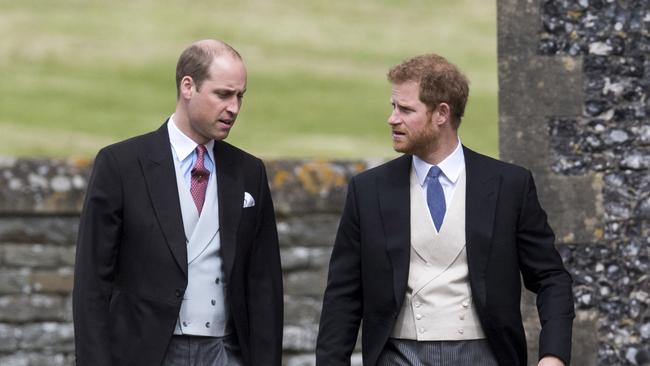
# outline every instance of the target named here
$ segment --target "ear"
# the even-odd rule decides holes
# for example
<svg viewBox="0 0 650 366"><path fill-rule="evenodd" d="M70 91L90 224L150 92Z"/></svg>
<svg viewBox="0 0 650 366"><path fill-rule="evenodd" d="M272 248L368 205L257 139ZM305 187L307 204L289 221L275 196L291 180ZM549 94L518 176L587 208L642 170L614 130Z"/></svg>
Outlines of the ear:
<svg viewBox="0 0 650 366"><path fill-rule="evenodd" d="M439 125L441 125L445 123L450 123L451 113L451 108L449 104L444 102L441 102L437 107L433 114L432 113L433 122Z"/></svg>
<svg viewBox="0 0 650 366"><path fill-rule="evenodd" d="M191 76L185 76L181 79L180 86L180 96L185 99L187 99L191 98L192 94L195 91L193 90L195 85Z"/></svg>

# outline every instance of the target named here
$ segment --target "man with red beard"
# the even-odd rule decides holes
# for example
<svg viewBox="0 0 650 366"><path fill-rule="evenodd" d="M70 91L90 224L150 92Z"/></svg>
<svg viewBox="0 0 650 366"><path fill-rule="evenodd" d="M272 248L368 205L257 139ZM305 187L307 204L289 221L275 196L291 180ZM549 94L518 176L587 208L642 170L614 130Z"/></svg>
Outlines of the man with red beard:
<svg viewBox="0 0 650 366"><path fill-rule="evenodd" d="M361 322L363 363L367 366L382 365L527 366L527 348L520 310L521 277L526 288L535 293L542 327L539 342L539 366L567 365L570 360L571 335L574 312L571 280L554 245L554 236L537 196L532 174L526 169L481 155L462 145L457 134L469 92L468 81L458 68L439 55L430 54L412 58L391 69L387 76L392 84L392 112L388 120L392 133L393 148L405 155L360 174L349 182L347 198L331 258L320 323L316 354L318 366L349 365Z"/></svg>

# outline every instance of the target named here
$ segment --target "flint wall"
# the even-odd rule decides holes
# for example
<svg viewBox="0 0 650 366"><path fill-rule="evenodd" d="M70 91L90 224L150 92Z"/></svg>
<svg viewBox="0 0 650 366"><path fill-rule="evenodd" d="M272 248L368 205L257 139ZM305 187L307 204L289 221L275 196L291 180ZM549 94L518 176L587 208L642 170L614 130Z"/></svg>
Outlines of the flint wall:
<svg viewBox="0 0 650 366"><path fill-rule="evenodd" d="M559 249L574 279L577 316L574 326L574 365L650 365L650 174L650 109L648 101L650 90L650 1L584 0L498 0L500 154L503 159L527 166L533 170L540 195L558 237ZM530 295L525 305L530 333L534 333L536 313L531 307L534 300ZM536 347L533 336L528 338L531 351Z"/></svg>

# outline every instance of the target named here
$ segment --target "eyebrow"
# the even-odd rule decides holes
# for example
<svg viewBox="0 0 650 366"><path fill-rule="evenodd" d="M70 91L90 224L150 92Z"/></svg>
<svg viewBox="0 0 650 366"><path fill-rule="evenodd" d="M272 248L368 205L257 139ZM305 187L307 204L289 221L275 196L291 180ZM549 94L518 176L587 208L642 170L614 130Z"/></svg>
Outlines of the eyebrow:
<svg viewBox="0 0 650 366"><path fill-rule="evenodd" d="M392 99L390 100L391 104L403 109L409 109L413 110L414 108L414 106L409 105L402 103L400 103Z"/></svg>
<svg viewBox="0 0 650 366"><path fill-rule="evenodd" d="M247 89L243 89L242 91L238 91L237 89L228 87L217 87L213 89L213 91L218 92L224 92L240 94L242 95L246 93Z"/></svg>

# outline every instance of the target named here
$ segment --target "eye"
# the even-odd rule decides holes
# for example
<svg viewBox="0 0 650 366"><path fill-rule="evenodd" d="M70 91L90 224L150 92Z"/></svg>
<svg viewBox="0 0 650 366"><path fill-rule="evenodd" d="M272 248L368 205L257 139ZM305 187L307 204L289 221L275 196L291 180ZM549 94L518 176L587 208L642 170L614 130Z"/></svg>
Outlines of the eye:
<svg viewBox="0 0 650 366"><path fill-rule="evenodd" d="M234 92L226 90L217 90L214 92L219 98L223 99L227 99L233 96L234 94Z"/></svg>
<svg viewBox="0 0 650 366"><path fill-rule="evenodd" d="M397 104L393 102L391 102L392 109L394 110L396 109L401 113L407 114L412 112L414 111L412 108L406 107L402 105Z"/></svg>

